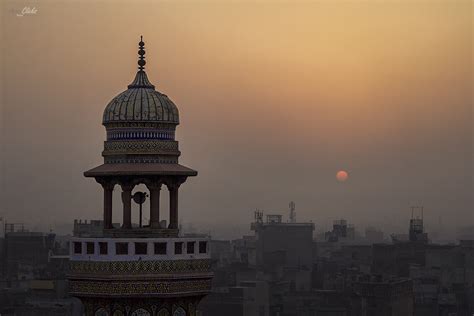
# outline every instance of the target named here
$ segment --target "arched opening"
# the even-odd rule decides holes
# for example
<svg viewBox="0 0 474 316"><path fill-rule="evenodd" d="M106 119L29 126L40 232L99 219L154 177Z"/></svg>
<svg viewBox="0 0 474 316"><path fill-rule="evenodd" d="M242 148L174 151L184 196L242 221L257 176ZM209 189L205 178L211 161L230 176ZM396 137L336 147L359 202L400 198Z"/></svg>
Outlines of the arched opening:
<svg viewBox="0 0 474 316"><path fill-rule="evenodd" d="M158 312L157 316L168 316L170 315L169 311L165 308L163 308Z"/></svg>
<svg viewBox="0 0 474 316"><path fill-rule="evenodd" d="M173 316L186 316L186 311L181 307L179 307L174 311Z"/></svg>
<svg viewBox="0 0 474 316"><path fill-rule="evenodd" d="M138 308L140 309L136 309L131 315L132 316L151 316L151 313L145 309L143 308Z"/></svg>
<svg viewBox="0 0 474 316"><path fill-rule="evenodd" d="M106 310L105 308L99 308L94 314L94 316L109 316L109 314Z"/></svg>
<svg viewBox="0 0 474 316"><path fill-rule="evenodd" d="M135 228L167 229L166 228L178 229L179 222L178 205L178 190L182 179L178 178L162 179L155 177L135 179L133 182L129 179L120 180L114 185L113 180L109 180L103 185L104 189L104 228L122 228L126 229ZM167 183L161 183L164 179Z"/></svg>

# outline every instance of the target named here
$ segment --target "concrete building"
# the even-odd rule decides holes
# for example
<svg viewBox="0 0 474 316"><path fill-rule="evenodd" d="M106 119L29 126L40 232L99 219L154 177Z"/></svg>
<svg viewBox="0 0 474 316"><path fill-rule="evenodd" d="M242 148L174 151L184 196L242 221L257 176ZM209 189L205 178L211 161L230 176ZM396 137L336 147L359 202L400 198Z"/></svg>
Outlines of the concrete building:
<svg viewBox="0 0 474 316"><path fill-rule="evenodd" d="M244 236L240 239L232 240L233 257L239 262L246 264L251 267L256 267L257 262L256 245L256 240L255 236Z"/></svg>
<svg viewBox="0 0 474 316"><path fill-rule="evenodd" d="M368 242L373 243L380 243L384 241L384 232L374 227L367 227L365 231L365 238Z"/></svg>
<svg viewBox="0 0 474 316"><path fill-rule="evenodd" d="M330 242L334 242L350 240L354 240L355 238L355 229L353 225L347 223L347 221L343 219L339 219L341 220L334 220L332 230L325 233L325 240Z"/></svg>
<svg viewBox="0 0 474 316"><path fill-rule="evenodd" d="M228 316L270 316L268 283L261 281L243 281L238 284L240 285L226 288L219 288L214 291L207 297L203 301L200 305L200 310L204 316L220 316L224 313Z"/></svg>
<svg viewBox="0 0 474 316"><path fill-rule="evenodd" d="M272 269L278 266L280 267L304 269L310 270L313 262L313 239L314 223L283 223L280 215L268 215L266 223L260 218L250 226L255 232L256 262L257 267L265 269Z"/></svg>
<svg viewBox="0 0 474 316"><path fill-rule="evenodd" d="M233 260L232 247L230 240L210 240L210 246L211 258L213 262L213 266L218 267L223 267L231 264Z"/></svg>
<svg viewBox="0 0 474 316"><path fill-rule="evenodd" d="M458 245L428 245L426 251L426 256L425 265L421 266L412 266L410 269L410 277L414 281L415 306L416 316L443 315L470 315L474 313L474 245L470 242L462 242Z"/></svg>
<svg viewBox="0 0 474 316"><path fill-rule="evenodd" d="M0 279L5 277L6 275L6 263L5 244L5 219L2 217L0 217Z"/></svg>
<svg viewBox="0 0 474 316"><path fill-rule="evenodd" d="M311 290L313 291L297 292L290 292L283 296L282 295L281 305L274 308L275 312L274 315L287 316L311 316L315 315L320 316L348 316L353 315L351 312L350 299L340 292L332 290Z"/></svg>
<svg viewBox="0 0 474 316"><path fill-rule="evenodd" d="M34 316L38 315L59 316L69 315L72 316L79 316L83 315L82 305L80 301L66 296L66 292L67 285L64 279L60 280L52 279L34 279L30 280L21 281L14 286L16 287L4 288L0 291L0 314L8 316Z"/></svg>
<svg viewBox="0 0 474 316"><path fill-rule="evenodd" d="M82 220L75 219L74 222L73 230L73 234L74 236L83 237L98 236L102 234L103 233L104 221L102 220L89 220L91 221L86 220L82 221ZM114 223L113 222L112 227L118 228L120 227L120 223Z"/></svg>
<svg viewBox="0 0 474 316"><path fill-rule="evenodd" d="M360 311L359 315L370 316L404 316L413 315L413 285L411 280L407 279L399 279L379 280L375 277L372 277L372 280L364 281L358 281L353 283L353 292L356 298L357 303L352 305Z"/></svg>
<svg viewBox="0 0 474 316"><path fill-rule="evenodd" d="M373 256L372 273L390 276L409 277L410 265L417 265L424 266L426 257L426 247L424 243L401 242L393 244L373 244Z"/></svg>
<svg viewBox="0 0 474 316"><path fill-rule="evenodd" d="M3 253L4 251L4 256L5 274L8 279L18 280L19 279L31 279L39 276L45 273L46 267L49 262L49 259L55 247L55 234L49 233L22 231L10 231L5 234Z"/></svg>

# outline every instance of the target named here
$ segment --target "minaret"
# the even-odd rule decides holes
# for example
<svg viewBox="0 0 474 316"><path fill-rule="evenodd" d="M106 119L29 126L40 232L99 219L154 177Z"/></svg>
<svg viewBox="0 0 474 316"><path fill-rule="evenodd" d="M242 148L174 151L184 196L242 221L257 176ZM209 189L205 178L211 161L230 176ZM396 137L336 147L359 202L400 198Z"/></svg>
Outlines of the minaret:
<svg viewBox="0 0 474 316"><path fill-rule="evenodd" d="M210 259L208 238L188 238L179 236L178 221L178 194L180 186L190 176L196 176L197 172L178 163L180 153L174 133L180 120L177 106L164 94L158 92L148 79L145 69L145 45L141 37L138 53L139 57L137 74L128 89L111 100L104 110L103 121L107 135L103 150L104 164L85 172L85 177L93 177L103 187L103 231L96 236L86 237L75 236L71 241L69 282L71 295L80 298L84 304L86 315L103 316L107 315L114 316L176 316L195 315L196 307L200 300L210 291L212 275L210 271ZM145 183L150 198L149 223L136 226L132 224L132 200L142 200L147 196L140 192L133 194L134 187ZM122 222L119 228L112 225L112 214L115 210L112 205L114 189L121 190L122 210ZM160 220L160 192L165 186L169 193L169 223Z"/></svg>

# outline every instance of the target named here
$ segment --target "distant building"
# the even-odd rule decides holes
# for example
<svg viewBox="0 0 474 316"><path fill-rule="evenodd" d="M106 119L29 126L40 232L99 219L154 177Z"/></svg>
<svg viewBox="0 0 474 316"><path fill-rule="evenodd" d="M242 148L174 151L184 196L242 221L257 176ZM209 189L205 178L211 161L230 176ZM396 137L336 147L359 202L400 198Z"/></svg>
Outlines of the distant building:
<svg viewBox="0 0 474 316"><path fill-rule="evenodd" d="M46 279L36 279L13 282L7 287L0 288L0 314L7 316L35 316L39 315L58 316L83 316L83 309L80 301L66 296L67 290L67 285L64 279L60 280L54 279Z"/></svg>
<svg viewBox="0 0 474 316"><path fill-rule="evenodd" d="M354 240L355 238L355 229L353 225L347 223L347 221L343 219L339 219L341 220L336 220L333 222L333 226L332 230L325 233L325 240L331 242L335 242L347 240Z"/></svg>
<svg viewBox="0 0 474 316"><path fill-rule="evenodd" d="M5 234L6 222L4 217L0 217L0 239L1 239L5 238Z"/></svg>
<svg viewBox="0 0 474 316"><path fill-rule="evenodd" d="M428 234L424 232L423 218L413 218L410 220L409 239L412 242L420 242L427 243L428 241Z"/></svg>
<svg viewBox="0 0 474 316"><path fill-rule="evenodd" d="M55 234L48 233L21 231L14 231L5 233L4 247L6 276L10 279L29 279L34 278L42 273L49 261L50 255L52 254L55 247Z"/></svg>
<svg viewBox="0 0 474 316"><path fill-rule="evenodd" d="M456 231L456 236L458 240L474 240L474 225L470 226L466 226L458 228L457 233Z"/></svg>
<svg viewBox="0 0 474 316"><path fill-rule="evenodd" d="M3 217L0 217L0 279L5 277L6 273L6 263L5 244L5 221Z"/></svg>
<svg viewBox="0 0 474 316"><path fill-rule="evenodd" d="M408 277L411 264L412 265L419 265L424 266L426 254L426 247L424 243L403 242L399 242L394 244L373 244L373 257L372 272L376 274L391 276Z"/></svg>
<svg viewBox="0 0 474 316"><path fill-rule="evenodd" d="M263 281L243 281L239 283L239 285L226 288L217 289L204 299L200 305L200 310L203 316L221 316L224 314L227 316L269 316L270 309L269 307L268 284Z"/></svg>
<svg viewBox="0 0 474 316"><path fill-rule="evenodd" d="M305 269L310 270L313 262L313 232L315 227L313 223L291 223L282 222L282 215L268 215L266 223L259 219L250 226L255 232L256 266L270 269L278 266L283 267Z"/></svg>
<svg viewBox="0 0 474 316"><path fill-rule="evenodd" d="M209 244L211 256L212 261L214 266L218 267L222 267L228 265L232 262L232 246L230 241L226 240L211 240Z"/></svg>
<svg viewBox="0 0 474 316"><path fill-rule="evenodd" d="M472 241L462 242L458 245L427 245L425 265L421 266L410 266L410 277L414 282L415 303L417 315L423 316L438 315L464 315L465 312L468 315L474 314L474 244Z"/></svg>
<svg viewBox="0 0 474 316"><path fill-rule="evenodd" d="M423 207L412 207L412 216L410 220L409 231L409 241L411 242L415 242L428 243L428 234L424 232L423 213ZM421 216L419 215L415 216L414 214L415 210L421 211Z"/></svg>
<svg viewBox="0 0 474 316"><path fill-rule="evenodd" d="M232 240L233 257L239 262L246 264L251 267L256 267L256 240L255 236L244 236L240 239Z"/></svg>
<svg viewBox="0 0 474 316"><path fill-rule="evenodd" d="M404 316L413 315L413 285L411 279L400 279L378 280L373 276L371 280L354 282L352 286L354 297L353 309L361 311L355 315L374 316Z"/></svg>
<svg viewBox="0 0 474 316"><path fill-rule="evenodd" d="M375 228L376 227L367 227L365 231L365 236L366 240L372 243L380 243L384 241L384 235L383 231L380 230Z"/></svg>
<svg viewBox="0 0 474 316"><path fill-rule="evenodd" d="M103 225L104 225L102 220L89 220L91 221L83 220L85 221L75 219L74 221L73 232L73 236L84 237L97 236L101 234L102 234L103 229Z"/></svg>
<svg viewBox="0 0 474 316"><path fill-rule="evenodd" d="M288 316L292 316L296 315L301 316L311 315L322 316L351 316L351 310L350 299L344 293L332 290L311 290L313 291L297 292L291 292L287 293L281 297L281 304L273 307L273 315Z"/></svg>

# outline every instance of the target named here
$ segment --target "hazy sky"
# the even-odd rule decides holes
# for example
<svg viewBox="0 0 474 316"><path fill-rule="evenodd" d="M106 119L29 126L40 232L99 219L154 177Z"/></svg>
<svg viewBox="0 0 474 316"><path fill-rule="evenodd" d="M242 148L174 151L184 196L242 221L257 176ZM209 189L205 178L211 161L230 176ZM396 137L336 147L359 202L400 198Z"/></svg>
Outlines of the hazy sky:
<svg viewBox="0 0 474 316"><path fill-rule="evenodd" d="M84 178L82 172L101 163L105 129L101 124L102 112L108 102L132 81L136 71L137 43L141 34L146 44L148 77L160 91L168 95L179 107L181 120L177 135L182 153L180 162L200 172L181 187L180 214L185 223L194 222L196 226L245 225L252 220L255 208L286 215L289 201L296 201L298 220L312 220L321 228L334 219L343 217L358 225L381 225L389 230L407 225L410 205L424 205L428 229L438 229L440 218L442 226L474 225L473 205L472 32L472 1L381 1L133 1L2 1L1 50L2 98L1 105L2 159L0 215L11 221L23 221L44 227L70 222L75 218L89 219L102 217L102 190L94 180ZM341 169L347 170L351 176L346 183L336 182L335 173ZM37 8L35 15L16 16L26 6ZM117 192L113 219L122 218Z"/></svg>

